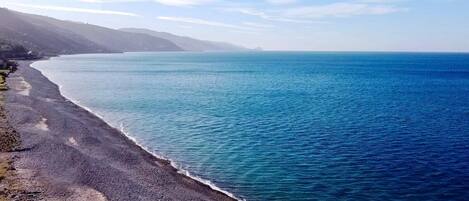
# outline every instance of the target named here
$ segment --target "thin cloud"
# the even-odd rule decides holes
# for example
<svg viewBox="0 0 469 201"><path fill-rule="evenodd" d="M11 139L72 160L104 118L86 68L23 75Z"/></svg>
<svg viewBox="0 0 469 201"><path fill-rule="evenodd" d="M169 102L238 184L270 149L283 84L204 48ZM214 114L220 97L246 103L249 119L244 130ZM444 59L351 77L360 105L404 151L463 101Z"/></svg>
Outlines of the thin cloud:
<svg viewBox="0 0 469 201"><path fill-rule="evenodd" d="M191 6L202 5L214 2L217 0L80 0L81 2L92 3L112 3L131 2L154 2L165 5L170 6Z"/></svg>
<svg viewBox="0 0 469 201"><path fill-rule="evenodd" d="M268 24L264 24L252 22L243 22L244 25L253 27L266 29L267 28L272 28L275 26Z"/></svg>
<svg viewBox="0 0 469 201"><path fill-rule="evenodd" d="M328 23L324 19L336 17L349 17L363 15L382 15L405 11L409 9L399 7L390 3L403 1L405 0L355 0L357 1L341 2L321 5L303 4L303 6L295 5L297 6L289 6L285 8L281 8L277 7L266 10L261 10L254 8L245 7L231 8L221 8L222 10L227 11L236 12L247 15L258 17L264 20L292 23L319 24ZM283 4L294 3L297 1L283 0L264 0L269 3L278 3Z"/></svg>
<svg viewBox="0 0 469 201"><path fill-rule="evenodd" d="M162 20L178 22L186 23L190 24L194 24L211 26L228 28L245 30L246 29L250 29L242 26L224 23L220 22L204 20L204 19L193 18L181 17L161 16L160 16L156 19Z"/></svg>
<svg viewBox="0 0 469 201"><path fill-rule="evenodd" d="M266 0L267 3L275 5L284 5L297 3L297 0Z"/></svg>
<svg viewBox="0 0 469 201"><path fill-rule="evenodd" d="M282 16L274 14L268 14L264 12L255 9L249 8L230 8L226 9L222 9L226 11L236 12L247 15L255 16L265 20L282 22L295 23L324 23L322 22L315 21L300 19L295 19Z"/></svg>
<svg viewBox="0 0 469 201"><path fill-rule="evenodd" d="M112 3L129 2L137 2L146 1L144 0L79 0L79 1L87 3Z"/></svg>
<svg viewBox="0 0 469 201"><path fill-rule="evenodd" d="M107 10L86 9L84 8L66 7L56 6L42 5L26 4L14 3L10 3L10 5L21 7L46 10L61 11L66 12L87 13L96 14L111 15L115 15L126 16L137 17L141 15L139 15L134 13L117 11Z"/></svg>
<svg viewBox="0 0 469 201"><path fill-rule="evenodd" d="M380 15L393 13L398 12L403 10L391 5L374 5L358 3L334 3L332 4L323 5L317 6L306 6L288 9L284 13L284 15L295 18L308 19L312 19L330 17L345 17L361 15Z"/></svg>
<svg viewBox="0 0 469 201"><path fill-rule="evenodd" d="M382 4L391 3L395 3L405 1L407 0L359 0L356 2L365 3L378 3Z"/></svg>
<svg viewBox="0 0 469 201"><path fill-rule="evenodd" d="M190 6L201 5L214 2L214 0L153 0L161 4L172 6Z"/></svg>

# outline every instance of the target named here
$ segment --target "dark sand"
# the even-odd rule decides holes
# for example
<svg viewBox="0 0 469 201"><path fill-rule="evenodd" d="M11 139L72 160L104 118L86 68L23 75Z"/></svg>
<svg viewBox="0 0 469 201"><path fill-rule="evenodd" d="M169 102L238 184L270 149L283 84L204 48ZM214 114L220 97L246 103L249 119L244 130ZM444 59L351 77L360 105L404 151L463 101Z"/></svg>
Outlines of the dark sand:
<svg viewBox="0 0 469 201"><path fill-rule="evenodd" d="M21 151L20 146L21 141L19 135L9 122L8 114L5 109L5 101L6 91L0 91L0 201L15 200L15 201L38 200L38 192L34 191L34 188L29 188L28 182L27 178L22 178L14 166L13 163L17 157L16 153Z"/></svg>
<svg viewBox="0 0 469 201"><path fill-rule="evenodd" d="M119 131L113 128L91 113L62 97L57 86L51 82L38 71L28 66L32 62L21 62L18 71L8 77L8 84L11 89L6 93L7 97L5 107L8 113L9 122L18 133L21 140L21 145L14 153L13 164L18 182L33 195L34 199L55 200L123 200L133 201L140 200L234 200L233 198L212 189L208 186L178 173L176 169L171 166L169 162L155 157L138 146Z"/></svg>

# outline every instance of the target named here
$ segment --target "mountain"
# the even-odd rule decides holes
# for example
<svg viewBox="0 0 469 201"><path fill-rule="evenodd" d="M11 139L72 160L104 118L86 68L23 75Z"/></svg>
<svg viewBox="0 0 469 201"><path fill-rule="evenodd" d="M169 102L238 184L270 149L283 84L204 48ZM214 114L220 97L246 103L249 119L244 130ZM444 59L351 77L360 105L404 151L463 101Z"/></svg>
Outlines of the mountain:
<svg viewBox="0 0 469 201"><path fill-rule="evenodd" d="M165 39L140 33L131 33L89 24L60 20L48 17L17 12L2 8L0 8L0 39L4 41L9 41L12 43L20 45L32 51L40 53L43 55L73 54L86 53L104 53L121 52L144 51L180 51L184 50L174 43Z"/></svg>
<svg viewBox="0 0 469 201"><path fill-rule="evenodd" d="M181 51L182 49L172 42L166 39L161 38L139 33L131 33L108 28L98 26L89 24L74 22L59 20L53 18L35 15L24 15L26 16L24 20L45 27L49 25L55 26L67 31L70 31L83 37L93 42L94 43L114 51L128 52L145 51Z"/></svg>
<svg viewBox="0 0 469 201"><path fill-rule="evenodd" d="M187 51L245 51L250 49L228 43L221 42L217 42L201 40L188 37L175 35L170 33L163 32L159 32L147 29L131 28L124 28L119 30L132 33L137 33L150 35L156 37L162 38L173 42L180 47Z"/></svg>
<svg viewBox="0 0 469 201"><path fill-rule="evenodd" d="M118 30L84 23L61 20L49 17L31 14L22 13L4 8L0 8L0 40L4 44L12 44L11 47L23 47L33 55L40 55L50 56L64 54L97 53L105 53L149 51L245 51L250 49L228 43L200 40L188 37L180 36L164 32L159 32L146 29L128 28Z"/></svg>
<svg viewBox="0 0 469 201"><path fill-rule="evenodd" d="M98 45L90 41L83 37L73 33L74 32L67 31L51 25L46 27L28 22L24 20L27 16L20 13L14 12L6 9L0 8L0 38L4 41L8 41L12 43L21 45L30 50L37 52L41 52L48 55L61 54L84 53L89 53L110 52L110 50L104 47Z"/></svg>

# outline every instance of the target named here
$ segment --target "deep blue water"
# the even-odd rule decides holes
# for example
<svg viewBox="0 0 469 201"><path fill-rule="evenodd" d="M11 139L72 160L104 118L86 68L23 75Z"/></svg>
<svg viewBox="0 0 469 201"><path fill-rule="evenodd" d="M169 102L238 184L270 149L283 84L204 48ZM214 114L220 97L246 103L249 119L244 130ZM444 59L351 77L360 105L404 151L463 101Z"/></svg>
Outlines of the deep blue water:
<svg viewBox="0 0 469 201"><path fill-rule="evenodd" d="M172 159L183 168L202 178L210 180L218 186L248 200L438 200L469 200L469 54L406 53L250 52L246 53L138 53L65 56L39 62L34 65L53 81L62 86L62 93L94 111L116 127L121 126L140 143L154 152Z"/></svg>

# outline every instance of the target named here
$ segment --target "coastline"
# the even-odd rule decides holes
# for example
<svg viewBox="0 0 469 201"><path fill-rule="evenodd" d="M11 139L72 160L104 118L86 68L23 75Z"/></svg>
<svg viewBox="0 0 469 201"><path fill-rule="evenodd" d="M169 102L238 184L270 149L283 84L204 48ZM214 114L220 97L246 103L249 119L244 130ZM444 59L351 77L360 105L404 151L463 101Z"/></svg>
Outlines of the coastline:
<svg viewBox="0 0 469 201"><path fill-rule="evenodd" d="M240 200L231 194L218 188L207 181L193 176L185 170L180 169L170 160L152 153L138 143L123 130L118 130L107 123L88 108L82 106L65 97L60 93L59 86L53 83L39 71L29 66L35 61L20 61L20 67L7 81L11 89L6 94L6 109L9 113L11 124L17 130L22 140L21 149L14 163L15 168L27 173L22 176L41 191L41 197L49 199L100 200Z"/></svg>
<svg viewBox="0 0 469 201"><path fill-rule="evenodd" d="M80 104L79 101L75 100L72 98L68 97L62 93L60 85L49 80L48 76L43 75L41 71L31 66L37 61L33 61L29 66L34 69L37 70L52 83L57 86L61 95L62 96L69 101L77 105L100 119L111 127L116 129L120 131L122 135L126 137L141 148L158 159L165 161L171 165L172 167L176 169L179 174L186 176L199 182L209 187L213 190L220 192L236 200L240 200L241 201L246 199L237 198L234 194L222 189L214 184L209 180L201 178L192 174L187 170L186 170L169 158L166 157L153 152L148 148L138 142L138 140L125 130L125 126L121 124L120 126L113 125L107 122L102 116L95 112L90 108L86 106Z"/></svg>

